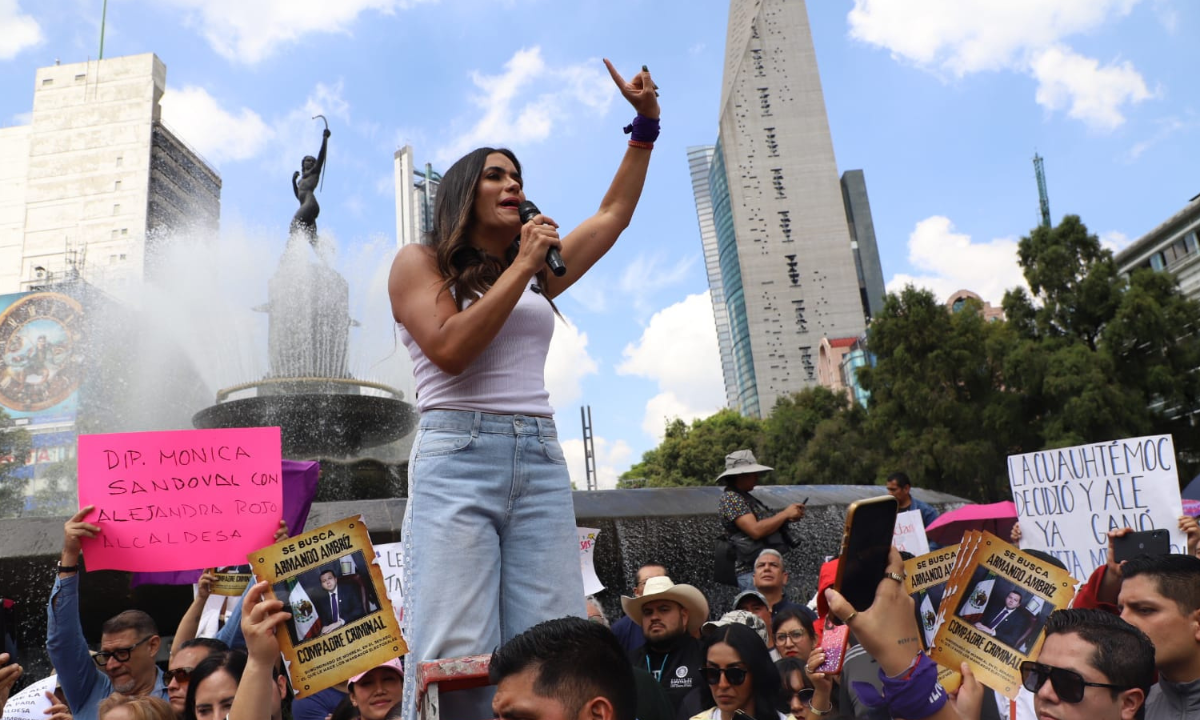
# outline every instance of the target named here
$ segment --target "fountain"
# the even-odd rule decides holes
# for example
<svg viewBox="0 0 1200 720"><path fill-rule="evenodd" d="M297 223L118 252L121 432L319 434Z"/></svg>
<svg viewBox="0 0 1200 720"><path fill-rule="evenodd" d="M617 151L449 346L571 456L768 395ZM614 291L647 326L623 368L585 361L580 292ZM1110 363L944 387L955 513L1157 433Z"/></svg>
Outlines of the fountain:
<svg viewBox="0 0 1200 720"><path fill-rule="evenodd" d="M360 450L389 443L408 434L417 422L414 407L403 401L401 392L385 385L353 378L346 367L350 328L356 324L349 315L349 284L319 256L311 263L308 245L320 247L315 223L320 210L314 195L325 161L329 130L326 126L319 155L303 159L303 177L299 171L293 175L293 189L301 206L291 222L289 241L275 274L268 283L268 303L255 309L268 314L268 372L263 378L219 390L215 404L196 413L192 421L197 429L281 426L283 455L291 459L337 460L354 457ZM231 397L253 389L257 393L249 397Z"/></svg>
<svg viewBox="0 0 1200 720"><path fill-rule="evenodd" d="M113 432L179 428L191 420L197 427L282 426L284 454L291 459L321 459L322 482L307 525L311 528L349 516L362 515L376 544L398 540L405 504L402 477L405 453L399 440L415 423L415 409L387 384L357 379L350 371L349 331L353 325L347 280L330 266L312 221L298 223L272 277L267 281L268 301L259 308L268 314L267 369L263 373L261 345L251 342L262 334L239 311L259 301L245 297L247 287L262 287L258 268L270 266L266 257L247 257L263 248L236 247L237 262L217 262L210 243L175 258L178 274L145 298L141 316L100 292L80 301L99 325L90 330L89 356L103 381L92 384L93 396L80 399L81 432ZM668 564L675 581L697 585L708 596L714 616L727 608L736 591L711 581L711 548L720 528L716 513L721 489L715 486L574 493L576 523L601 530L595 552L596 573L608 589L599 596L613 619L619 616L619 598L639 565L649 559ZM18 637L28 678L36 679L51 671L45 652L45 603L54 580L54 561L60 553L63 517L0 519L0 577L22 579L3 588L22 608ZM824 557L837 552L846 503L883 492L881 487L843 486L763 487L755 491L771 506L808 499L809 512L801 527L806 543L787 555L790 597L804 600L814 592L816 573ZM80 577L84 635L96 643L102 621L131 606L148 611L168 636L193 597L188 586L142 585L131 589L128 573L86 571ZM316 187L316 157L296 187L305 221L316 199L303 195ZM383 275L350 273L376 299L382 298ZM388 339L381 326L391 318L360 310L364 323L379 322L364 342ZM918 491L917 496L943 507L961 503L957 497ZM364 250L375 273L382 247ZM388 358L388 367L399 370L407 359ZM191 305L172 305L179 297L190 298ZM211 407L212 388L223 386ZM378 345L368 355L387 355ZM229 385L240 377L260 379ZM230 296L227 283L242 293Z"/></svg>
<svg viewBox="0 0 1200 720"><path fill-rule="evenodd" d="M353 378L347 370L348 331L354 324L348 313L348 283L334 268L307 261L307 248L294 235L269 286L269 302L259 308L269 316L268 342L269 370L265 378L218 390L217 403L194 414L193 423L198 428L281 426L283 454L290 459L343 458L355 455L359 450L388 443L406 435L417 422L414 408L402 400L402 392L384 385ZM235 394L256 389L255 396L231 399ZM362 394L365 388L382 394Z"/></svg>

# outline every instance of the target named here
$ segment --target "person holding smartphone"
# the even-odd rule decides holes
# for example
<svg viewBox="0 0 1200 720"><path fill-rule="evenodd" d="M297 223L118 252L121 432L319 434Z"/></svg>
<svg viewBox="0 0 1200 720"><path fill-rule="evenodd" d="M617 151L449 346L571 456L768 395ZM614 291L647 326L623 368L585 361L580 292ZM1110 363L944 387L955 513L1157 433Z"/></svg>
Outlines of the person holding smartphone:
<svg viewBox="0 0 1200 720"><path fill-rule="evenodd" d="M804 503L793 503L778 511L773 511L751 494L763 475L774 468L758 464L752 451L745 448L726 455L726 469L717 479L717 483L726 485L719 504L719 517L723 528L736 552L735 569L739 590L754 590L754 564L763 550L773 549L782 553L790 549L782 534L782 529L787 522L803 518L806 510Z"/></svg>

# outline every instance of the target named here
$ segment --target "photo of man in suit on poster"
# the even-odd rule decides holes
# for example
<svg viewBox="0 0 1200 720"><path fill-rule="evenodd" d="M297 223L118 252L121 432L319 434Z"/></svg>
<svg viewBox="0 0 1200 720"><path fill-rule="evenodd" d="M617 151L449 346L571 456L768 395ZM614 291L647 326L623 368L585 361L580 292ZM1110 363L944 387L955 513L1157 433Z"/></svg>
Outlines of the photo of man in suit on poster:
<svg viewBox="0 0 1200 720"><path fill-rule="evenodd" d="M338 568L332 566L321 569L319 577L321 586L325 593L325 597L316 599L317 610L322 622L321 634L326 634L356 621L365 615L362 599L361 585L339 577Z"/></svg>

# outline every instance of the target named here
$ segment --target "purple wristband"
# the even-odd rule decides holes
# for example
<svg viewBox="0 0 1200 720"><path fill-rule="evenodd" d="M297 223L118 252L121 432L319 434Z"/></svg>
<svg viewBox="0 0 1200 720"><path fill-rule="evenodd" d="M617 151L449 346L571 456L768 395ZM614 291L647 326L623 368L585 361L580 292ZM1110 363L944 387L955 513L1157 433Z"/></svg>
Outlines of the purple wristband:
<svg viewBox="0 0 1200 720"><path fill-rule="evenodd" d="M918 657L916 666L907 679L894 679L887 677L880 668L879 675L883 688L883 695L879 694L869 682L852 681L853 688L863 702L872 707L886 706L894 717L901 717L910 720L921 720L939 711L948 701L948 695L937 679L937 664L922 652Z"/></svg>
<svg viewBox="0 0 1200 720"><path fill-rule="evenodd" d="M642 115L638 114L630 125L624 126L623 131L627 134L631 134L631 140L641 142L647 142L652 143L658 138L660 129L659 119L655 118L649 118Z"/></svg>

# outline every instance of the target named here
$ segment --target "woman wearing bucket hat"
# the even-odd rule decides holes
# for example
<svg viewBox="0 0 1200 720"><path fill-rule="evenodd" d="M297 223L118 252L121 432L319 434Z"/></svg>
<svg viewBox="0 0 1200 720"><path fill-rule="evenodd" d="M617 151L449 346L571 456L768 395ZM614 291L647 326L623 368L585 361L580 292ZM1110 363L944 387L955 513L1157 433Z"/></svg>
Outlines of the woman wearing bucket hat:
<svg viewBox="0 0 1200 720"><path fill-rule="evenodd" d="M726 486L719 505L719 518L730 543L736 551L735 568L738 587L743 590L753 589L753 565L760 552L769 548L784 552L790 549L781 531L786 523L804 517L805 504L793 503L778 511L773 511L749 493L756 487L763 473L772 471L771 467L759 464L751 450L739 450L727 455L725 471L717 477L717 482Z"/></svg>

